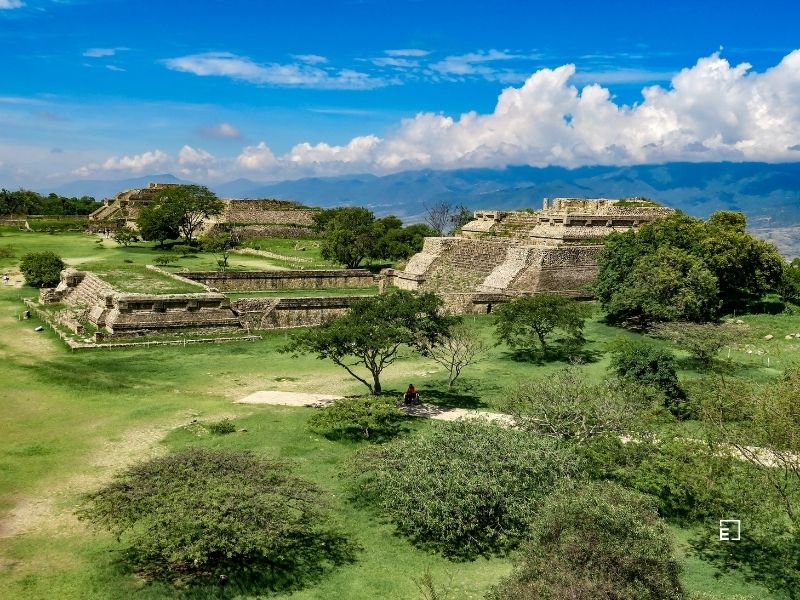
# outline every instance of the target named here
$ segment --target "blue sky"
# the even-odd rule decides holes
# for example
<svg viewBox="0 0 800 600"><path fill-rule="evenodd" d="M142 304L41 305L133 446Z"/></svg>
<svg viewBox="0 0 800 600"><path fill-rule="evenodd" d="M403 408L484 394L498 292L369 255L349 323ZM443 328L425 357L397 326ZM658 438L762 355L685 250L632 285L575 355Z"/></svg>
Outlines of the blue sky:
<svg viewBox="0 0 800 600"><path fill-rule="evenodd" d="M258 180L367 171L381 173L404 168L480 166L657 162L665 160L800 160L800 54L791 53L800 46L800 2L507 2L372 0L315 2L92 0L0 0L0 186L42 186L81 177L104 179L167 171L206 182L243 176ZM642 89L658 85L661 91L648 100ZM682 84L671 79L686 68Z"/></svg>

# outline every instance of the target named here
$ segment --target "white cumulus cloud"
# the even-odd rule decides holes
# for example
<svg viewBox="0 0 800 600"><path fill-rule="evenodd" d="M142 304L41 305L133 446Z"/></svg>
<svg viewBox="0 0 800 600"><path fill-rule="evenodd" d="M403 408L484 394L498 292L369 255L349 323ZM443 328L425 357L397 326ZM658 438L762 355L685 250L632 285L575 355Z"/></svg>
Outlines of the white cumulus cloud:
<svg viewBox="0 0 800 600"><path fill-rule="evenodd" d="M404 121L387 137L360 136L343 145L298 143L287 155L272 160L293 165L338 165L340 172L360 170L367 165L374 173L424 167L446 168L476 166L501 166L512 164L577 166L591 164L630 164L685 160L701 161L732 160L776 161L797 159L795 149L800 141L800 49L787 55L778 65L761 73L752 71L750 64L732 65L716 53L675 74L669 87L653 86L643 89L643 101L632 106L616 104L607 88L592 83L581 88L574 86L575 65L538 70L520 86L503 89L492 113L467 112L456 118L436 113L421 113Z"/></svg>
<svg viewBox="0 0 800 600"><path fill-rule="evenodd" d="M0 0L0 10L9 10L21 8L25 6L25 3L21 0Z"/></svg>
<svg viewBox="0 0 800 600"><path fill-rule="evenodd" d="M274 168L278 164L278 160L271 150L265 142L261 142L255 146L246 146L236 160L237 165L247 170L262 171Z"/></svg>

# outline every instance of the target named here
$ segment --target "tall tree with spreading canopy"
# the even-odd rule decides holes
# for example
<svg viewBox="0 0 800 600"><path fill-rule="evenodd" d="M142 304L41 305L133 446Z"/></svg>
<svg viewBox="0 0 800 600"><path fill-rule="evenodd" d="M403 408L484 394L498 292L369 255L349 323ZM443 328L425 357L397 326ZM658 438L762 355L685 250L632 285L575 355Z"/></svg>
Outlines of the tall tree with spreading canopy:
<svg viewBox="0 0 800 600"><path fill-rule="evenodd" d="M533 296L518 298L502 305L497 311L496 331L499 339L515 349L530 349L538 344L542 355L546 355L548 350L548 338L554 331L559 330L567 334L572 343L582 343L582 332L587 314L586 308L573 300L558 295L538 294Z"/></svg>
<svg viewBox="0 0 800 600"><path fill-rule="evenodd" d="M293 353L315 353L319 359L328 359L344 369L354 378L366 386L371 394L379 394L383 391L380 379L382 371L397 359L402 348L409 348L425 354L427 345L435 343L445 335L458 318L441 313L442 300L433 293L416 294L405 290L397 290L392 292L358 301L353 304L347 314L330 320L317 327L296 333L282 351Z"/></svg>
<svg viewBox="0 0 800 600"><path fill-rule="evenodd" d="M207 187L191 184L193 185L182 185L164 189L155 194L153 201L156 205L167 208L180 216L178 227L185 239L187 244L191 245L194 241L195 235L209 218L221 214L224 208L224 203L211 191Z"/></svg>
<svg viewBox="0 0 800 600"><path fill-rule="evenodd" d="M744 214L722 210L705 221L677 212L666 217L643 225L639 230L612 234L606 238L604 248L599 258L599 274L593 289L612 320L643 324L668 320L701 321L714 320L719 312L745 306L765 293L779 288L784 278L784 263L774 246L747 233Z"/></svg>

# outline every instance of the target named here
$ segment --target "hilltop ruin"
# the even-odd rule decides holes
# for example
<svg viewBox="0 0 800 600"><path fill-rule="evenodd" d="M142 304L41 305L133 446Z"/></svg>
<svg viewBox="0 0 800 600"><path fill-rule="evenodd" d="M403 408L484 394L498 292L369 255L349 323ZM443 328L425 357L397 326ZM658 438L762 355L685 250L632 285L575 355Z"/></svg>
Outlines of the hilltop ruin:
<svg viewBox="0 0 800 600"><path fill-rule="evenodd" d="M450 237L426 238L422 251L411 258L404 271L389 271L388 276L393 285L405 289L433 291L441 295L452 310L464 313L490 312L493 305L516 296L540 293L556 293L579 298L592 296L588 288L598 272L597 256L602 248L602 238L613 232L638 228L641 224L669 215L673 210L645 200L626 200L557 198L552 200L545 199L541 211L475 211L473 220L465 225L458 236Z"/></svg>
<svg viewBox="0 0 800 600"><path fill-rule="evenodd" d="M208 220L207 227L212 227L221 223L236 225L240 230L240 235L244 237L270 236L281 237L306 237L312 235L311 228L313 216L321 209L303 206L293 202L270 199L253 200L245 199L221 199L225 206L221 215ZM135 221L142 209L151 203L158 192L181 185L173 183L149 183L147 187L127 190L117 193L113 199L105 200L102 206L89 215L88 228L93 231L106 230L115 230L124 226L135 226Z"/></svg>

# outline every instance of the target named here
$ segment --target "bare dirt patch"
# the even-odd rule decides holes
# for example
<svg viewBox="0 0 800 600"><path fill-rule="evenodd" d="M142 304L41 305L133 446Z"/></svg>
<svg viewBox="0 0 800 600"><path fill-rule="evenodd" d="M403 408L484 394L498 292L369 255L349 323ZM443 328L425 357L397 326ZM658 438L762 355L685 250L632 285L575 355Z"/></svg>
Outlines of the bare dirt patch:
<svg viewBox="0 0 800 600"><path fill-rule="evenodd" d="M258 391L236 401L237 403L246 404L258 404L277 405L301 407L306 406L318 407L326 405L341 398L341 396L300 392L268 390L264 391Z"/></svg>
<svg viewBox="0 0 800 600"><path fill-rule="evenodd" d="M74 475L63 481L50 484L38 496L21 499L0 521L0 539L27 534L71 535L84 528L73 513L75 497L99 486L119 470L135 462L164 454L165 448L157 443L171 430L190 422L196 416L192 413L165 425L129 429L119 436L106 440L86 459L81 473Z"/></svg>
<svg viewBox="0 0 800 600"><path fill-rule="evenodd" d="M267 390L256 392L237 401L239 403L289 406L300 407L323 407L341 398L341 396L307 393ZM463 418L480 418L507 424L514 424L511 416L506 414L425 404L419 405L401 405L400 408L409 416L448 421L452 421Z"/></svg>

